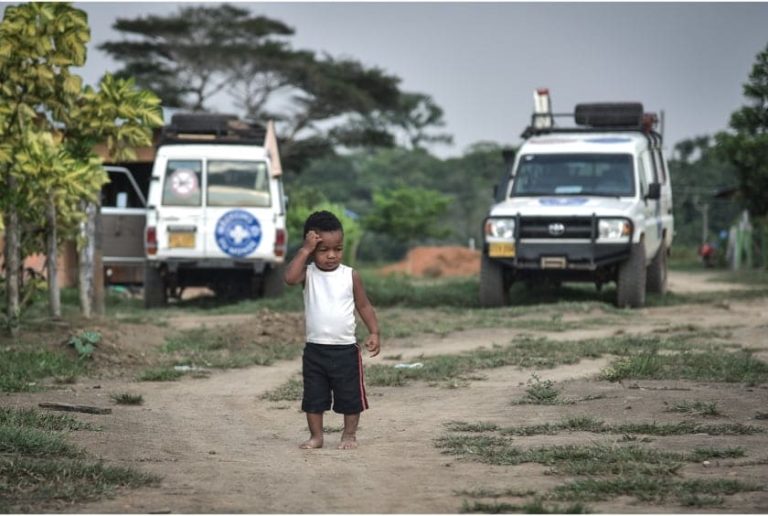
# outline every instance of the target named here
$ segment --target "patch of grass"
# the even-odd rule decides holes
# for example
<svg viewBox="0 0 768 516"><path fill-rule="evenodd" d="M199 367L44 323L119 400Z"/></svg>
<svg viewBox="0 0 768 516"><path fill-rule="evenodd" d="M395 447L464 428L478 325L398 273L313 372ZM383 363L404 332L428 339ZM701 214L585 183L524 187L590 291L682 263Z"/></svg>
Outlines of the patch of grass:
<svg viewBox="0 0 768 516"><path fill-rule="evenodd" d="M47 378L77 376L85 372L85 363L63 352L54 352L43 349L39 349L39 345L23 344L23 349L16 349L12 348L0 349L0 392L24 392L40 390L43 388L39 382Z"/></svg>
<svg viewBox="0 0 768 516"><path fill-rule="evenodd" d="M275 402L280 401L300 401L303 396L303 381L301 377L295 377L278 387L263 394L260 398L266 400Z"/></svg>
<svg viewBox="0 0 768 516"><path fill-rule="evenodd" d="M285 343L281 342L255 343L243 336L236 328L224 327L214 327L182 331L167 340L161 351L173 356L176 364L200 365L213 368L240 368L255 365L270 365L279 360L291 359L301 354L303 343Z"/></svg>
<svg viewBox="0 0 768 516"><path fill-rule="evenodd" d="M614 478L601 479L597 478L579 479L564 485L555 487L550 494L551 498L563 501L598 501L609 500L619 496L631 496L645 502L660 503L672 498L682 505L690 505L694 497L711 501L722 495L731 495L743 492L751 492L765 490L761 485L728 479L702 479L682 480L674 478L639 475L631 475Z"/></svg>
<svg viewBox="0 0 768 516"><path fill-rule="evenodd" d="M517 403L522 404L552 405L570 403L559 398L560 391L554 387L554 383L550 380L541 380L537 374L533 373L528 381L528 386L526 389L526 396Z"/></svg>
<svg viewBox="0 0 768 516"><path fill-rule="evenodd" d="M671 412L694 414L704 416L714 417L722 415L717 407L717 402L706 402L698 400L691 401L689 400L683 400L674 403L666 408L666 411Z"/></svg>
<svg viewBox="0 0 768 516"><path fill-rule="evenodd" d="M567 418L558 422L510 427L500 427L492 428L504 435L522 436L543 435L551 435L566 431L571 432L577 432L606 433L624 435L646 435L661 436L698 434L719 435L750 435L763 433L767 431L762 427L737 423L720 424L716 425L700 424L689 421L674 423L628 423L608 424L603 421L587 416ZM472 423L451 422L446 428L453 432L471 431L463 428L471 428Z"/></svg>
<svg viewBox="0 0 768 516"><path fill-rule="evenodd" d="M176 370L171 367L164 367L159 367L148 368L137 375L137 381L173 381L178 379L184 375L184 373Z"/></svg>
<svg viewBox="0 0 768 516"><path fill-rule="evenodd" d="M590 509L580 503L578 503L563 507L556 504L546 503L541 500L536 500L521 504L514 504L503 502L479 502L477 501L470 503L465 500L460 511L462 513L506 514L511 513L520 512L528 514L587 514L591 512Z"/></svg>
<svg viewBox="0 0 768 516"><path fill-rule="evenodd" d="M155 484L160 479L130 469L110 467L88 461L86 451L67 443L63 431L79 430L90 427L67 415L51 414L30 409L0 408L0 513L38 513L57 504L88 501L111 493L115 486L134 487Z"/></svg>
<svg viewBox="0 0 768 516"><path fill-rule="evenodd" d="M703 461L713 459L742 458L747 454L744 449L740 447L722 449L710 448L695 448L691 453L692 459L696 461Z"/></svg>
<svg viewBox="0 0 768 516"><path fill-rule="evenodd" d="M643 357L663 356L660 360L672 360L666 355L660 355L659 350L679 352L675 356L693 356L690 343L680 341L670 337L652 336L618 335L601 339L589 339L578 341L555 341L544 338L520 337L507 346L494 345L490 348L482 348L457 354L420 357L425 367L418 369L394 369L391 365L379 364L366 367L366 377L371 386L402 386L413 380L419 380L437 384L457 380L466 380L474 371L509 366L536 369L552 368L561 365L578 363L582 358L595 359L607 354L624 357L603 372L603 378L615 381L639 370L638 361L649 374L643 377L657 378L649 372L659 370L641 362ZM727 352L712 344L708 350L696 353L705 363L730 373L725 377L732 378L740 374L748 374L751 367L756 373L755 378L762 378L762 368L768 366L754 358L744 359L745 352ZM693 379L714 379L711 374L701 373L703 366L694 362L686 369ZM673 366L679 363L672 361L665 369L670 377L676 378Z"/></svg>
<svg viewBox="0 0 768 516"><path fill-rule="evenodd" d="M61 436L53 432L26 427L6 425L0 425L0 453L5 453L39 457L75 457L81 454L77 449L65 442Z"/></svg>
<svg viewBox="0 0 768 516"><path fill-rule="evenodd" d="M0 484L6 509L10 512L40 512L41 507L47 507L58 502L68 504L94 500L112 493L116 487L127 487L132 488L158 484L160 479L156 476L120 467L107 466L101 463L91 463L80 460L54 460L39 458L17 457L15 458L0 458Z"/></svg>
<svg viewBox="0 0 768 516"><path fill-rule="evenodd" d="M751 352L745 351L728 352L723 350L713 349L702 351L687 350L677 353L660 354L658 349L648 349L622 357L601 373L601 378L610 381L619 381L625 379L652 379L656 380L675 379L722 382L741 382L752 384L768 381L768 364L755 358Z"/></svg>
<svg viewBox="0 0 768 516"><path fill-rule="evenodd" d="M491 423L469 423L457 421L451 421L444 425L449 431L458 432L479 433L496 431L499 430L498 425Z"/></svg>
<svg viewBox="0 0 768 516"><path fill-rule="evenodd" d="M139 405L143 404L144 400L142 395L138 394L126 393L116 393L111 395L110 397L116 404L125 405Z"/></svg>
<svg viewBox="0 0 768 516"><path fill-rule="evenodd" d="M659 436L700 434L715 435L748 435L765 433L765 429L759 426L745 425L741 423L729 423L718 425L704 425L688 421L676 423L628 423L608 424L603 421L586 416L569 418L556 423L545 423L537 425L527 425L502 428L499 431L506 435L518 435L522 436L555 434L559 432L585 432L634 435L634 434Z"/></svg>
<svg viewBox="0 0 768 516"><path fill-rule="evenodd" d="M479 488L481 489L467 490L462 490L454 491L455 496L465 496L471 498L490 498L513 497L524 497L536 495L536 490L530 490L522 491L511 489L497 490L493 490L485 488Z"/></svg>
<svg viewBox="0 0 768 516"><path fill-rule="evenodd" d="M59 431L96 430L93 426L88 423L84 423L69 415L55 414L47 412L43 412L29 408L0 407L0 425L29 428L34 428L47 431Z"/></svg>

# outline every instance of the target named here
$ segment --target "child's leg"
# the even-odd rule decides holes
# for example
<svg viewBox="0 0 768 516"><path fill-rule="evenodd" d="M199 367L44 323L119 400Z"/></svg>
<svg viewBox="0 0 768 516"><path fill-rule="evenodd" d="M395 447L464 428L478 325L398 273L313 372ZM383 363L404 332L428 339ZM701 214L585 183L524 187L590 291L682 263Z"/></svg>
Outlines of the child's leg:
<svg viewBox="0 0 768 516"><path fill-rule="evenodd" d="M308 425L310 432L310 438L299 446L302 449L306 449L321 448L323 445L323 413L313 413L307 412L306 414Z"/></svg>
<svg viewBox="0 0 768 516"><path fill-rule="evenodd" d="M359 413L355 414L344 414L344 429L342 435L340 444L338 445L338 449L352 449L357 448L356 433L359 421L360 415Z"/></svg>

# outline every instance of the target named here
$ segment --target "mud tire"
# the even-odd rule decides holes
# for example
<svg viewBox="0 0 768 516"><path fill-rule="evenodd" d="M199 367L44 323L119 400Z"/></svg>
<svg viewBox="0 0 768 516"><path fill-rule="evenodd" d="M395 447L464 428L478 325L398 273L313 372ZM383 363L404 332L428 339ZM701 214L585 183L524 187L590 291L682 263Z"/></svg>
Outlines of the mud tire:
<svg viewBox="0 0 768 516"><path fill-rule="evenodd" d="M616 305L620 308L639 308L645 306L646 282L645 251L644 243L632 244L632 246L629 258L619 266L617 278L617 292Z"/></svg>
<svg viewBox="0 0 768 516"><path fill-rule="evenodd" d="M263 297L270 298L279 297L284 292L285 286L283 278L284 272L284 264L269 266L265 269L261 287L261 293Z"/></svg>
<svg viewBox="0 0 768 516"><path fill-rule="evenodd" d="M480 277L479 296L480 305L484 307L499 307L506 306L509 301L508 285L504 278L504 271L503 266L499 263L482 254L481 261Z"/></svg>
<svg viewBox="0 0 768 516"><path fill-rule="evenodd" d="M657 253L648 267L646 281L646 291L649 293L664 295L667 290L668 274L667 251L666 247L662 243Z"/></svg>
<svg viewBox="0 0 768 516"><path fill-rule="evenodd" d="M167 306L167 291L164 276L159 268L146 264L144 268L144 280L143 284L144 296L144 307L148 309Z"/></svg>

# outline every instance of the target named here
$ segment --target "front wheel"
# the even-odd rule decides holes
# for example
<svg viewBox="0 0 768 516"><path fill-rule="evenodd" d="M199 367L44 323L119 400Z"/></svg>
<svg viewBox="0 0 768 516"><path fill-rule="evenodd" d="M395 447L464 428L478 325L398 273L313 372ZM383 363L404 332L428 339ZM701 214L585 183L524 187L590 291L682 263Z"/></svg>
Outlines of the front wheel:
<svg viewBox="0 0 768 516"><path fill-rule="evenodd" d="M662 243L647 270L646 289L648 293L661 294L665 294L667 290L668 267L667 258L667 249Z"/></svg>
<svg viewBox="0 0 768 516"><path fill-rule="evenodd" d="M479 297L480 304L484 307L500 307L508 304L508 286L504 280L504 270L502 265L483 254L481 258Z"/></svg>
<svg viewBox="0 0 768 516"><path fill-rule="evenodd" d="M617 281L617 298L616 303L619 308L637 308L645 306L646 280L645 253L644 242L632 245L630 257L619 266Z"/></svg>

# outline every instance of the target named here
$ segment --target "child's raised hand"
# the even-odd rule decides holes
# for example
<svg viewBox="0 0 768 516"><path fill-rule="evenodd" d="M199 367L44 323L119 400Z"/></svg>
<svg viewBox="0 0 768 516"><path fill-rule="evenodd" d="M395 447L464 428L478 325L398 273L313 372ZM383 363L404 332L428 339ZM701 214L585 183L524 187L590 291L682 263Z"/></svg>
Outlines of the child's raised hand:
<svg viewBox="0 0 768 516"><path fill-rule="evenodd" d="M377 356L380 352L380 340L378 334L370 334L367 338L365 342L365 347L369 352L371 357Z"/></svg>
<svg viewBox="0 0 768 516"><path fill-rule="evenodd" d="M311 230L306 234L304 242L303 248L307 250L308 252L313 253L318 245L322 240L318 232L314 231L315 230Z"/></svg>

